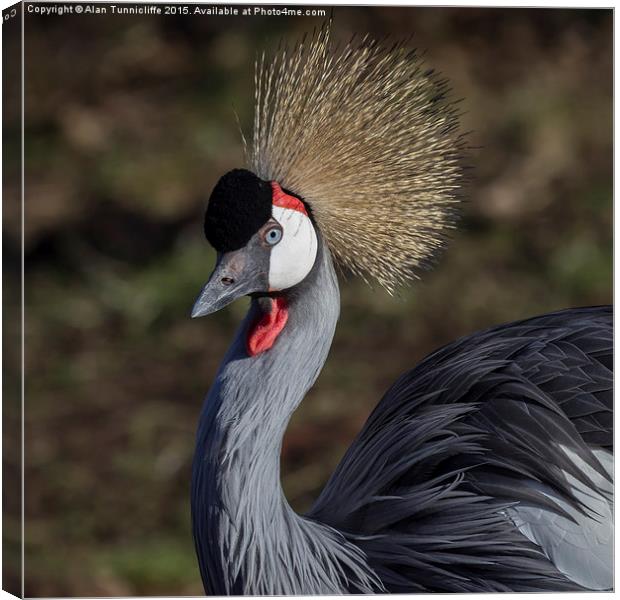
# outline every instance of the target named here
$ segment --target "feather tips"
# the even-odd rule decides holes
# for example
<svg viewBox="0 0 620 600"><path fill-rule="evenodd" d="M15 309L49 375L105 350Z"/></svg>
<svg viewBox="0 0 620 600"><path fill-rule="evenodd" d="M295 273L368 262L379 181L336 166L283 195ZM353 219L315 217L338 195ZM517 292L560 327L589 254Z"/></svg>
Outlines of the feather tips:
<svg viewBox="0 0 620 600"><path fill-rule="evenodd" d="M253 144L247 151L248 166L261 178L272 180L306 200L329 246L342 265L367 280L375 279L390 292L415 277L418 269L426 267L443 244L446 232L453 226L462 174L461 156L465 143L458 131L458 111L447 97L447 82L425 68L416 53L398 44L388 48L367 37L355 39L332 53L328 24L292 48L283 48L269 62L263 53L256 66Z"/></svg>

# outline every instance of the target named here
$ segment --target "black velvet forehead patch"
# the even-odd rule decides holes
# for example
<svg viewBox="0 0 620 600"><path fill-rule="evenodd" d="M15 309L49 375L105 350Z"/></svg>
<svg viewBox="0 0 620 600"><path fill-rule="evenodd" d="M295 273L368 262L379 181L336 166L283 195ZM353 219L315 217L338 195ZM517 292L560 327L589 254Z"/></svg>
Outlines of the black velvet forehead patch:
<svg viewBox="0 0 620 600"><path fill-rule="evenodd" d="M272 209L272 189L270 183L261 179L251 172L244 169L235 169L222 176L211 193L206 212L204 227L205 235L210 244L219 252L226 252L236 250L245 246L251 238L271 217Z"/></svg>

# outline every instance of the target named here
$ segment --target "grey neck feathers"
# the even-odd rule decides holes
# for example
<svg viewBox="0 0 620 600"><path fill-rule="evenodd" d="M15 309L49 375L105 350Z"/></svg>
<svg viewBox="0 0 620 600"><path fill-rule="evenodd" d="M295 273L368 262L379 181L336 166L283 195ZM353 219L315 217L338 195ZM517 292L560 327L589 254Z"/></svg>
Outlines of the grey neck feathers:
<svg viewBox="0 0 620 600"><path fill-rule="evenodd" d="M255 298L226 355L204 404L198 431L192 483L192 513L194 534L205 590L212 594L316 594L377 591L377 584L360 551L335 530L295 514L286 501L280 483L280 456L282 440L289 419L316 379L327 357L339 313L339 290L329 251L321 243L314 269L302 283L288 294L289 312L288 322L271 349L254 357L247 357L245 344L248 326L259 314L261 301Z"/></svg>

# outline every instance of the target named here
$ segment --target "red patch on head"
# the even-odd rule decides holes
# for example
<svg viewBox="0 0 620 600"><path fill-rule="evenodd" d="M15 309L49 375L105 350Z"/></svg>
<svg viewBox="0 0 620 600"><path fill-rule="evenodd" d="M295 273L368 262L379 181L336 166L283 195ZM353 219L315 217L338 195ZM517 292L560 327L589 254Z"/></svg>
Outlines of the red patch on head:
<svg viewBox="0 0 620 600"><path fill-rule="evenodd" d="M273 205L298 211L308 216L305 206L301 200L291 195L285 193L277 182L273 181L271 182L272 190L272 201Z"/></svg>
<svg viewBox="0 0 620 600"><path fill-rule="evenodd" d="M288 319L288 310L286 301L281 296L271 300L271 311L262 315L249 329L246 345L249 356L255 356L271 348L284 327Z"/></svg>

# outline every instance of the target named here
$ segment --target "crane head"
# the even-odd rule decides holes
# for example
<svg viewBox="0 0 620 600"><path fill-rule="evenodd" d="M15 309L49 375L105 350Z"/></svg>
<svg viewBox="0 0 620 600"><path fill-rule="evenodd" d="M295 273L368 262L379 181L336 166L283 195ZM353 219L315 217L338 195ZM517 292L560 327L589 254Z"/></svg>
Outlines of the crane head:
<svg viewBox="0 0 620 600"><path fill-rule="evenodd" d="M219 310L241 296L262 293L276 294L299 284L310 272L316 259L318 248L318 239L308 208L301 199L281 188L278 183L265 181L246 169L234 169L223 176L213 189L206 212L204 228L206 238L218 253L214 270L193 307L192 317L203 316Z"/></svg>

